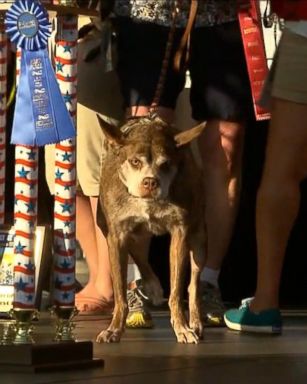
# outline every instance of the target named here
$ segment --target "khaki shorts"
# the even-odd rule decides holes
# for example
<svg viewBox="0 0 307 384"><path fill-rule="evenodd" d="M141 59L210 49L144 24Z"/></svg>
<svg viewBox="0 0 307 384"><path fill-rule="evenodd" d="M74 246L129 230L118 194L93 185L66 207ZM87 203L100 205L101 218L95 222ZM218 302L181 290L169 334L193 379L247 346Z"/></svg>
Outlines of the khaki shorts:
<svg viewBox="0 0 307 384"><path fill-rule="evenodd" d="M298 103L307 104L307 38L285 29L276 52L272 66L269 75L265 84L261 100L261 105L267 105L271 97L273 97Z"/></svg>
<svg viewBox="0 0 307 384"><path fill-rule="evenodd" d="M77 98L78 102L77 111L77 141L76 158L78 189L81 189L84 195L89 196L97 196L99 193L99 187L101 163L104 155L104 137L96 116L97 112L103 118L109 122L116 124L123 118L122 100L120 93L118 80L114 71L108 72L104 72L104 67L101 58L86 64L83 60L84 55L87 50L97 45L98 35L95 34L90 36L78 45L78 79ZM46 177L48 186L52 195L54 192L54 176L55 172L54 163L54 145L49 145L45 147Z"/></svg>

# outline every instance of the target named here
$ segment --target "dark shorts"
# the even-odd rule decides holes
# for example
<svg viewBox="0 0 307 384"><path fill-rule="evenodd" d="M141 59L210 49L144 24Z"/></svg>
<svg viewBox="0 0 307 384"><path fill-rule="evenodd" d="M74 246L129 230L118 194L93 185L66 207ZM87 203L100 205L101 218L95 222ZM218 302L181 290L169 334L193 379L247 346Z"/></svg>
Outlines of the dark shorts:
<svg viewBox="0 0 307 384"><path fill-rule="evenodd" d="M192 110L192 117L196 120L221 119L231 121L242 121L252 112L252 101L247 70L239 26L237 22L230 22L218 26L198 28L194 29L191 38L191 45L189 65L191 80L191 87L190 98ZM120 80L125 107L136 105L150 105L154 97L160 74L169 32L169 28L147 23L134 23L130 19L120 18L116 21L117 27L118 60L117 69ZM175 108L177 98L185 83L185 74L174 70L173 66L169 65L167 76L159 104L166 107ZM173 46L172 57L176 51L183 31L178 29L176 33ZM173 64L172 58L169 63Z"/></svg>
<svg viewBox="0 0 307 384"><path fill-rule="evenodd" d="M161 70L161 66L165 55L165 48L169 32L169 28L160 26L150 23L136 23L126 18L117 18L117 46L118 50L117 59L117 71L119 76L121 89L124 101L126 107L134 105L151 105L154 97ZM183 73L175 72L171 66L169 66L165 83L159 104L166 107L175 108L177 98L184 86L185 82L185 77ZM176 34L172 52L173 57L181 37L182 32L179 29Z"/></svg>

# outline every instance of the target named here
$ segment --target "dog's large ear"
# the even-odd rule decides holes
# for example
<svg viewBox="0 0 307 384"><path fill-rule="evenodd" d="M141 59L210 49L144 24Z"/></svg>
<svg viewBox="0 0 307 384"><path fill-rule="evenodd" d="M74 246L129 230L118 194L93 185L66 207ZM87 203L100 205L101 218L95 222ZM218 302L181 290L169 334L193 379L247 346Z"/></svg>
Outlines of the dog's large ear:
<svg viewBox="0 0 307 384"><path fill-rule="evenodd" d="M97 114L97 116L100 126L102 129L105 135L108 142L112 145L118 146L122 146L124 143L120 130L114 125L112 125L108 123L104 120Z"/></svg>
<svg viewBox="0 0 307 384"><path fill-rule="evenodd" d="M180 147L184 145L189 143L200 135L203 131L206 125L206 122L202 122L202 123L190 129L179 133L174 136L174 139L177 147Z"/></svg>

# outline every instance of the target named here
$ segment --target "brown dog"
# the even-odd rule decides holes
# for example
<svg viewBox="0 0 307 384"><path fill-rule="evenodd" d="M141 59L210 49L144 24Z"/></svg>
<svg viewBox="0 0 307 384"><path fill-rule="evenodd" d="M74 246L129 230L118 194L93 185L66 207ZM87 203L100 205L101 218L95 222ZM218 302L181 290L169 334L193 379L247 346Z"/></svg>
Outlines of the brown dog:
<svg viewBox="0 0 307 384"><path fill-rule="evenodd" d="M197 167L188 144L202 132L204 124L180 133L176 132L173 127L158 118L142 118L127 123L119 130L99 120L107 140L107 154L103 165L100 194L100 205L97 216L98 224L106 236L108 242L115 301L115 307L111 324L97 336L97 342L118 342L123 331L128 310L126 296L126 280L128 254L132 256L139 267L145 284L145 291L151 296L158 296L160 286L146 259L148 255L138 255L137 244L148 233L159 235L170 232L171 238L170 252L171 288L169 302L171 321L178 343L197 343L202 335L202 325L199 302L199 276L203 265L206 246L206 239L204 217L204 197L201 171ZM189 325L185 316L183 301L184 274L189 253L191 260L191 278L189 288Z"/></svg>

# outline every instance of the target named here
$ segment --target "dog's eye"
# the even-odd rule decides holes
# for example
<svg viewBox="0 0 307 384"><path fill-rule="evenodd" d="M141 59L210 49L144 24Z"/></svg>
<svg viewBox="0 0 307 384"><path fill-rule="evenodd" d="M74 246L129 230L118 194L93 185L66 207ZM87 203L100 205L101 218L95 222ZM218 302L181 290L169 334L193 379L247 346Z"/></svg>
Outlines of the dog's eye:
<svg viewBox="0 0 307 384"><path fill-rule="evenodd" d="M133 159L129 159L129 163L130 163L132 167L137 168L141 168L142 164L140 160L137 158L131 158Z"/></svg>
<svg viewBox="0 0 307 384"><path fill-rule="evenodd" d="M169 171L171 164L169 160L165 160L164 162L160 164L160 167L161 171L165 172Z"/></svg>

